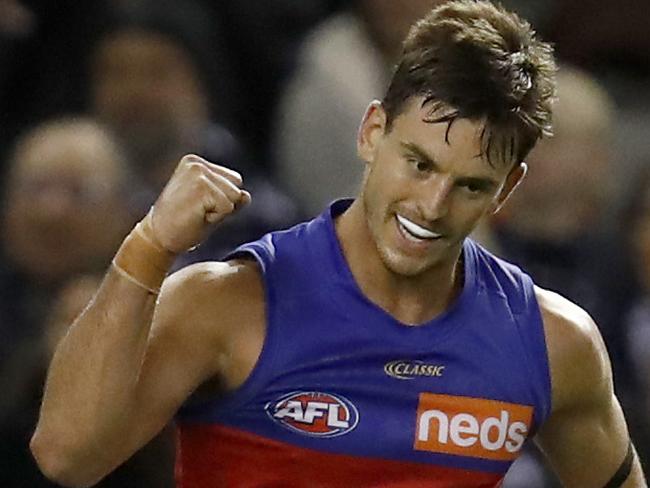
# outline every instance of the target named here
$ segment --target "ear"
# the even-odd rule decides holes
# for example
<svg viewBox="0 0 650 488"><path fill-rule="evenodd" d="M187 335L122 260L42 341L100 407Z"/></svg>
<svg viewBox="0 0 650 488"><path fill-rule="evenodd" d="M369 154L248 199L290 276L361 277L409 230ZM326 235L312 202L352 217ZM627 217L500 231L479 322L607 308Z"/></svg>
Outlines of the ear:
<svg viewBox="0 0 650 488"><path fill-rule="evenodd" d="M386 114L384 108L379 100L373 100L366 109L357 134L357 152L360 159L369 164L374 161L376 149L381 139L385 132L386 124Z"/></svg>
<svg viewBox="0 0 650 488"><path fill-rule="evenodd" d="M527 164L522 161L511 170L508 174L502 189L497 197L492 213L495 214L500 210L508 199L523 180L527 174L528 168Z"/></svg>

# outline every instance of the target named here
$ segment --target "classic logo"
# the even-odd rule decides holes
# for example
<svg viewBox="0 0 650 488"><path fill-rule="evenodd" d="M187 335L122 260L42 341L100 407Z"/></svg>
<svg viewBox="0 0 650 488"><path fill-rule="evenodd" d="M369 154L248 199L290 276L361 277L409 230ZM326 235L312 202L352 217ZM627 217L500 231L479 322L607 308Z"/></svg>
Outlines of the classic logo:
<svg viewBox="0 0 650 488"><path fill-rule="evenodd" d="M531 406L476 398L420 393L417 415L414 449L419 450L497 460L514 460L518 455L529 432L533 411Z"/></svg>
<svg viewBox="0 0 650 488"><path fill-rule="evenodd" d="M265 408L268 415L277 423L288 429L305 435L319 437L333 437L345 434L353 430L357 425L359 417L356 407L347 399L339 395L319 392L292 392L276 401L268 403Z"/></svg>
<svg viewBox="0 0 650 488"><path fill-rule="evenodd" d="M405 380L411 380L418 376L431 377L438 377L442 376L446 366L440 365L427 364L422 361L414 360L395 360L384 365L384 372L388 375L395 378Z"/></svg>

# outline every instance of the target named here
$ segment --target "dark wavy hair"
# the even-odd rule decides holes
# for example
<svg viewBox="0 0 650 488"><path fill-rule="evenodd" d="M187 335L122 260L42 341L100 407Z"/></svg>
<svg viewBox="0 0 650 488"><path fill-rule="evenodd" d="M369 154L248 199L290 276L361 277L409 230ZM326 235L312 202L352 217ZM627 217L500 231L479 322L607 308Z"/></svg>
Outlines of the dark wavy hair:
<svg viewBox="0 0 650 488"><path fill-rule="evenodd" d="M557 69L551 45L538 40L529 23L498 5L482 0L453 0L439 6L413 25L403 45L402 53L383 101L387 117L386 131L390 131L393 123L413 97L425 97L422 106L429 105L431 110L425 122L448 122L447 136L454 121L458 118L485 121L481 136L483 153L490 164L497 160L510 163L522 161L540 138L552 135L552 105L556 96L555 75Z"/></svg>

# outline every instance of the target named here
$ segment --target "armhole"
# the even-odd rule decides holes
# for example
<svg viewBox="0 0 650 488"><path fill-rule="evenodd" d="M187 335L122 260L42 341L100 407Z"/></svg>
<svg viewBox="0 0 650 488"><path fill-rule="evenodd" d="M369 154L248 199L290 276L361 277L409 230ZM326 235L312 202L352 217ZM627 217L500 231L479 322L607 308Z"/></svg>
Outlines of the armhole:
<svg viewBox="0 0 650 488"><path fill-rule="evenodd" d="M256 245L257 242L237 248L227 259L254 259L260 266L265 305L265 336L260 354L249 376L239 388L223 395L219 401L219 408L229 408L248 401L255 396L268 380L273 377L274 366L276 355L276 333L274 324L278 323L274 318L276 298L271 276L271 265L274 255L270 254L264 245Z"/></svg>
<svg viewBox="0 0 650 488"><path fill-rule="evenodd" d="M540 307L535 294L533 280L527 275L522 272L521 276L524 299L524 305L521 311L516 317L517 324L524 347L525 353L529 360L528 366L531 376L534 380L532 393L535 400L535 412L532 431L533 436L549 416L552 408L552 383L544 325Z"/></svg>
<svg viewBox="0 0 650 488"><path fill-rule="evenodd" d="M248 259L254 260L260 267L265 304L265 335L259 356L248 377L237 389L213 397L183 405L176 415L176 420L182 422L192 421L194 419L209 419L218 416L221 412L229 410L247 402L256 395L269 379L273 377L274 366L276 355L276 335L273 325L276 321L272 319L274 312L275 295L270 278L270 265L273 257L269 256L263 245L256 243L249 243L238 248L226 256L223 260Z"/></svg>

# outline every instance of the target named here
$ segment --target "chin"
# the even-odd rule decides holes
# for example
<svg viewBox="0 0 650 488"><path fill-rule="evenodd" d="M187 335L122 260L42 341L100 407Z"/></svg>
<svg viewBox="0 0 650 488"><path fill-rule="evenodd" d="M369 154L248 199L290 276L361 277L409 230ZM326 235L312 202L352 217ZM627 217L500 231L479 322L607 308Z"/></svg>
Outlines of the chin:
<svg viewBox="0 0 650 488"><path fill-rule="evenodd" d="M408 257L398 253L383 249L380 252L381 259L386 269L394 274L405 277L415 277L420 275L436 264L430 260L418 259L412 257Z"/></svg>

